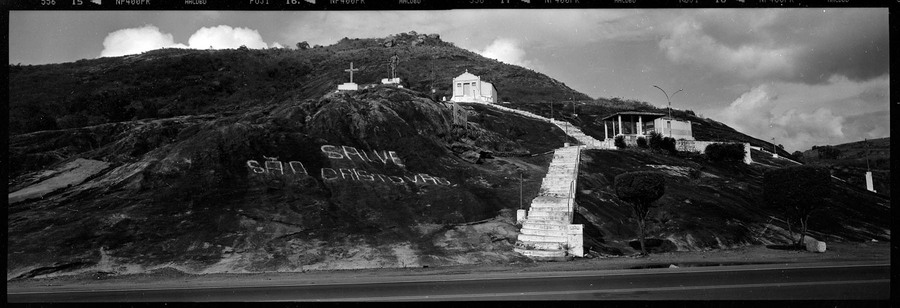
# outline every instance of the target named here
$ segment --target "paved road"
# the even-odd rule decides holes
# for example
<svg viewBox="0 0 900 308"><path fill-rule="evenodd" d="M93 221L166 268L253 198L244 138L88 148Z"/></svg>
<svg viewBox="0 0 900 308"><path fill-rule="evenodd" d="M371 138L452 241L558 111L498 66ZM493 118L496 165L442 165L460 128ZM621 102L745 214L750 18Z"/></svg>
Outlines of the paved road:
<svg viewBox="0 0 900 308"><path fill-rule="evenodd" d="M527 277L479 278L456 279L442 276L419 278L415 281L313 285L248 286L163 289L97 290L41 292L8 291L8 302L94 302L127 301L131 302L160 301L405 301L460 300L651 300L684 299L702 300L711 299L824 299L837 300L860 299L890 299L890 264L875 264L871 265L818 265L738 266L707 268L648 269L636 271L563 272L531 274Z"/></svg>

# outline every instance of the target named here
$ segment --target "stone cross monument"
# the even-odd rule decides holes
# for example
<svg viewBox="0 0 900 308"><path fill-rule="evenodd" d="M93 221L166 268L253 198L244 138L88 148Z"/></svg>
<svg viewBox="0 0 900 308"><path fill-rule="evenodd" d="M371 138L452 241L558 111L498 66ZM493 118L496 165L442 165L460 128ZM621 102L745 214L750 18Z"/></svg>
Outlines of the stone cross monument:
<svg viewBox="0 0 900 308"><path fill-rule="evenodd" d="M343 71L349 72L350 74L350 83L353 83L353 72L355 71L359 71L359 69L354 69L353 66L353 62L350 63L350 68Z"/></svg>
<svg viewBox="0 0 900 308"><path fill-rule="evenodd" d="M359 89L358 84L354 83L353 82L353 72L355 71L359 71L359 69L354 69L353 66L353 62L350 63L350 67L351 68L343 70L350 73L350 82L339 85L338 86L338 91L354 91Z"/></svg>

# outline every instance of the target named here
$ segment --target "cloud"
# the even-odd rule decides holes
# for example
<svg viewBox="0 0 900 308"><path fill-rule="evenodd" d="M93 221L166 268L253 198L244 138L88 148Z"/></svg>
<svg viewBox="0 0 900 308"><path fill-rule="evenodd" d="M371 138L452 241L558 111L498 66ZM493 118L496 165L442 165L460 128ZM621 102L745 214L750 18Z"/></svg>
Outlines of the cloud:
<svg viewBox="0 0 900 308"><path fill-rule="evenodd" d="M783 144L789 151L810 149L813 145L830 145L858 141L865 139L889 137L890 126L888 94L889 88L889 77L885 75L878 78L863 82L854 82L845 77L832 77L827 84L811 85L800 83L776 83L759 85L742 94L727 107L713 114L715 118L748 135L768 141L774 136L777 144Z"/></svg>
<svg viewBox="0 0 900 308"><path fill-rule="evenodd" d="M269 46L262 38L258 31L247 28L235 28L225 25L221 25L214 27L203 27L191 35L187 45L175 42L172 34L162 32L158 27L151 25L146 25L142 27L122 29L109 33L104 40L103 44L104 48L101 52L101 57L108 57L135 54L147 51L164 48L221 49L231 49L243 46L255 49L267 48ZM276 42L271 45L276 48L282 46Z"/></svg>
<svg viewBox="0 0 900 308"><path fill-rule="evenodd" d="M495 59L504 63L526 67L531 67L532 63L525 59L526 52L519 46L518 42L512 39L504 38L498 38L486 47L480 54L485 57Z"/></svg>
<svg viewBox="0 0 900 308"><path fill-rule="evenodd" d="M269 45L264 42L260 34L255 30L247 28L235 28L225 25L221 25L214 27L204 27L198 30L190 37L188 41L190 48L199 49L206 49L211 47L214 49L231 49L243 46L253 49L260 49L265 48Z"/></svg>
<svg viewBox="0 0 900 308"><path fill-rule="evenodd" d="M782 45L758 42L754 44L754 39L747 38L737 46L728 44L707 33L706 21L699 16L693 16L676 21L667 36L660 40L659 45L664 51L668 59L674 62L705 66L714 69L719 72L737 75L747 79L752 79L790 76L794 70L792 60L796 51L793 47Z"/></svg>
<svg viewBox="0 0 900 308"><path fill-rule="evenodd" d="M658 46L665 54L667 59L675 63L707 68L718 74L756 82L763 81L800 82L808 84L827 84L833 76L842 76L854 81L865 81L888 73L889 45L888 11L880 8L831 10L811 9L712 10L691 11L668 21L662 19L658 21L666 31L662 32Z"/></svg>
<svg viewBox="0 0 900 308"><path fill-rule="evenodd" d="M139 53L151 50L179 46L186 47L175 43L172 34L162 33L156 26L150 25L146 25L142 27L122 29L109 33L103 42L104 49L101 52L101 57L106 57L119 56Z"/></svg>
<svg viewBox="0 0 900 308"><path fill-rule="evenodd" d="M828 108L824 107L817 108L811 112L807 112L794 108L789 109L783 112L776 112L774 107L784 103L774 91L773 87L766 85L760 85L743 94L720 113L719 118L741 132L760 139L768 141L774 136L776 144L782 144L789 151L810 149L812 145L832 144L839 140L847 140L844 131L844 117L836 115Z"/></svg>

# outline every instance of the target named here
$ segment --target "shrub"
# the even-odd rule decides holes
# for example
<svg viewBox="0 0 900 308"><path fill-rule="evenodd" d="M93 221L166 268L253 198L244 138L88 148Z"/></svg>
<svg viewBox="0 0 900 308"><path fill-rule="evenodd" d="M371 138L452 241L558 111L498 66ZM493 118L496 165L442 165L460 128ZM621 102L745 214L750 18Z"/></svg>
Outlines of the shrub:
<svg viewBox="0 0 900 308"><path fill-rule="evenodd" d="M710 161L720 162L721 161L743 161L745 154L744 149L744 145L739 143L714 143L707 146L704 153Z"/></svg>
<svg viewBox="0 0 900 308"><path fill-rule="evenodd" d="M614 180L614 184L616 195L622 200L631 204L633 217L637 220L639 236L642 254L646 255L645 240L646 220L652 207L654 207L653 202L659 199L665 192L665 179L662 173L642 171L643 172L630 172L617 175Z"/></svg>
<svg viewBox="0 0 900 308"><path fill-rule="evenodd" d="M636 140L637 146L640 148L648 148L648 143L646 138L642 137L638 137Z"/></svg>
<svg viewBox="0 0 900 308"><path fill-rule="evenodd" d="M650 134L649 141L649 145L651 149L656 150L661 149L662 141L663 138L661 134L657 132L653 132Z"/></svg>
<svg viewBox="0 0 900 308"><path fill-rule="evenodd" d="M668 137L663 137L662 141L660 146L662 150L667 151L669 154L673 154L677 153L676 145L676 141L674 138Z"/></svg>
<svg viewBox="0 0 900 308"><path fill-rule="evenodd" d="M780 211L788 225L789 231L793 236L792 223L799 223L801 228L801 236L796 244L802 244L807 230L809 215L817 208L822 205L831 192L831 174L827 168L802 165L771 170L765 173L763 180L763 193L765 201L772 208Z"/></svg>
<svg viewBox="0 0 900 308"><path fill-rule="evenodd" d="M837 159L841 156L842 152L842 151L838 149L831 146L822 146L824 147L819 147L817 148L819 155L820 158L825 159Z"/></svg>
<svg viewBox="0 0 900 308"><path fill-rule="evenodd" d="M793 159L797 161L802 163L804 158L804 156L803 152L799 151L794 151L791 156L792 158Z"/></svg>
<svg viewBox="0 0 900 308"><path fill-rule="evenodd" d="M627 146L624 140L624 136L623 136L619 135L621 136L616 136L614 139L614 145L618 148L626 148Z"/></svg>
<svg viewBox="0 0 900 308"><path fill-rule="evenodd" d="M671 154L677 153L676 146L676 139L669 137L663 137L660 133L656 132L651 132L649 140L649 147L653 150L659 150L666 151Z"/></svg>

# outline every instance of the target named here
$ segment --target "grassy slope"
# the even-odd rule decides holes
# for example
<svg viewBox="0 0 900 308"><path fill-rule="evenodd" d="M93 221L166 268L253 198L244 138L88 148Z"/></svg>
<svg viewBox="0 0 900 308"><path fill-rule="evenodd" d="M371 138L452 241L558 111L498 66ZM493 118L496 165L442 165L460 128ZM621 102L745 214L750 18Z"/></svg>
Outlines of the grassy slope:
<svg viewBox="0 0 900 308"><path fill-rule="evenodd" d="M803 161L810 164L827 166L831 168L834 175L856 186L865 188L865 171L872 171L875 191L890 197L891 193L890 160L890 137L865 141L861 141L831 146L841 153L835 158L826 158L821 156L818 149L811 149L803 152Z"/></svg>
<svg viewBox="0 0 900 308"><path fill-rule="evenodd" d="M648 165L664 165L682 168L682 172L669 172L666 176L667 183L666 194L656 203L660 206L651 213L654 224L653 238L665 240L655 243L661 250L722 248L753 244L785 243L787 233L766 224L787 228L777 219L770 219L778 213L762 206L761 181L762 173L785 163L757 157L760 164L749 165L706 162L702 156L689 155L683 158L638 151L602 151L593 150L585 152L581 168L577 201L581 208L575 222L587 224L585 246L596 251L611 253L627 253L635 251L628 245L636 236L633 223L629 221L630 207L615 198L611 187L615 176L623 172L643 170L658 170ZM840 183L835 183L835 192L826 205L812 216L810 223L813 236L826 241L843 240L890 240L890 201ZM700 171L692 174L690 170Z"/></svg>

